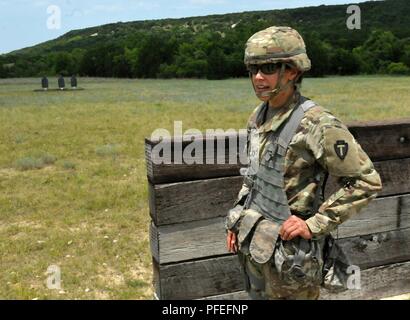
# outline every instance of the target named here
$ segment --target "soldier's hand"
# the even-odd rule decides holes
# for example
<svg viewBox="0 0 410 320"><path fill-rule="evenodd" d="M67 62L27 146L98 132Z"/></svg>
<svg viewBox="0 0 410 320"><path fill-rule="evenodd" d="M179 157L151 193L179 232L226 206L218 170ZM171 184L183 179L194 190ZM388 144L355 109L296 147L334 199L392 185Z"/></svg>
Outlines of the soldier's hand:
<svg viewBox="0 0 410 320"><path fill-rule="evenodd" d="M279 232L280 235L283 240L287 241L299 236L307 240L312 238L312 236L311 232L306 223L304 220L293 215L290 217L283 223Z"/></svg>
<svg viewBox="0 0 410 320"><path fill-rule="evenodd" d="M237 244L237 238L235 233L228 230L227 239L227 247L228 251L232 253L236 253L238 249Z"/></svg>

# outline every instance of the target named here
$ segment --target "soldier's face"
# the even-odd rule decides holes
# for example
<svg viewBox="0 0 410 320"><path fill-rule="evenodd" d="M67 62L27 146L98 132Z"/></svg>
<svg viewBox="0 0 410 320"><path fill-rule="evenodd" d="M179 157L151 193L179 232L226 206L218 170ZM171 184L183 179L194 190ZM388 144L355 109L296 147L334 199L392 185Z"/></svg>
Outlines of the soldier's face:
<svg viewBox="0 0 410 320"><path fill-rule="evenodd" d="M266 74L261 71L263 70L258 70L257 74L251 73L251 77L256 94L259 99L266 102L270 100L270 94L276 87L278 83L279 79L280 68L278 68L275 73L271 74ZM293 68L286 68L283 75L281 82L282 85L286 84L290 80L295 79L298 74L297 70ZM283 91L274 99L279 98L279 99L284 95L288 95L288 90Z"/></svg>
<svg viewBox="0 0 410 320"><path fill-rule="evenodd" d="M257 97L263 101L268 101L270 96L271 91L276 87L278 81L279 75L279 70L278 70L273 74L264 74L260 69L256 74L252 74L252 80L255 91Z"/></svg>

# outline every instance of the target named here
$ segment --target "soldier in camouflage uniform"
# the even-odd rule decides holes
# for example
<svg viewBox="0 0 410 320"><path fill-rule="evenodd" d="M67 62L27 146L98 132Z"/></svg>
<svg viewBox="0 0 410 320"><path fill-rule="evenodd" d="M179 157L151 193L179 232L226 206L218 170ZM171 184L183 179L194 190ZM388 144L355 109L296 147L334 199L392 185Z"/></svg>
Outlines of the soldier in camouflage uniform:
<svg viewBox="0 0 410 320"><path fill-rule="evenodd" d="M286 27L270 27L255 34L247 41L244 61L248 69L256 95L262 102L251 115L248 124L248 145L250 165L237 199L226 220L228 251L237 253L244 268L248 291L252 299L317 299L322 278L324 240L329 233L368 204L381 189L381 180L371 161L344 124L327 110L301 95L300 88L303 73L311 68L303 39L296 30ZM340 188L326 199L322 197L322 187L328 174L336 177ZM287 261L290 256L293 260Z"/></svg>

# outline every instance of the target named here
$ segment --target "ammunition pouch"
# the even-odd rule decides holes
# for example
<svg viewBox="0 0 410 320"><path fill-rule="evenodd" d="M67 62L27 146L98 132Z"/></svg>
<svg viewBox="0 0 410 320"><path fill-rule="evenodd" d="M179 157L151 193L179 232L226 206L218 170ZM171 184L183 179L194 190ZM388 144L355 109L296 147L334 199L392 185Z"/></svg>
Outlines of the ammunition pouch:
<svg viewBox="0 0 410 320"><path fill-rule="evenodd" d="M249 244L252 237L253 232L255 225L256 227L257 222L264 218L263 216L254 210L248 209L243 211L243 216L240 221L239 225L238 240L239 250L245 254L249 254Z"/></svg>
<svg viewBox="0 0 410 320"><path fill-rule="evenodd" d="M279 233L280 225L276 223L266 219L264 219L257 224L254 234L250 243L249 252L254 261L260 264L264 264L268 262L271 258L274 252Z"/></svg>

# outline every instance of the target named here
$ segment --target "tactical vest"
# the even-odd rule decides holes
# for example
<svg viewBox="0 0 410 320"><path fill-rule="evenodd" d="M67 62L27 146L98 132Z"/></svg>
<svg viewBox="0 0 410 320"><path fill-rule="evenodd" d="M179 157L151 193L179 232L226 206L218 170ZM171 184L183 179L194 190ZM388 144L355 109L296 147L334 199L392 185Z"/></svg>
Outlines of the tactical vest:
<svg viewBox="0 0 410 320"><path fill-rule="evenodd" d="M250 192L244 205L244 215L240 224L238 235L239 253L240 262L244 268L246 289L249 291L252 273L247 271L245 260L248 253L257 264L266 264L274 254L273 262L280 278L289 285L320 285L324 279L322 269L324 264L323 249L328 237L315 240L306 240L300 237L295 238L289 241L279 241L279 229L283 222L289 218L291 214L284 186L285 157L288 147L306 111L315 106L314 102L305 98L301 97L298 103L285 123L268 137L270 140L261 156L256 172L246 177ZM313 210L317 210L322 182L320 178L313 205ZM261 105L258 116L262 110L267 105ZM248 147L253 142L248 140ZM259 121L255 121L255 129Z"/></svg>
<svg viewBox="0 0 410 320"><path fill-rule="evenodd" d="M301 97L298 104L295 108L287 121L275 132L271 132L269 137L270 141L267 145L259 161L259 166L255 173L246 177L251 185L251 190L245 204L245 209L252 209L264 216L266 218L280 224L284 222L291 214L286 193L284 189L284 180L285 158L287 149L292 138L295 134L298 127L306 111L315 106L314 102L303 97ZM261 105L260 111L267 105ZM252 144L252 140L248 143Z"/></svg>

